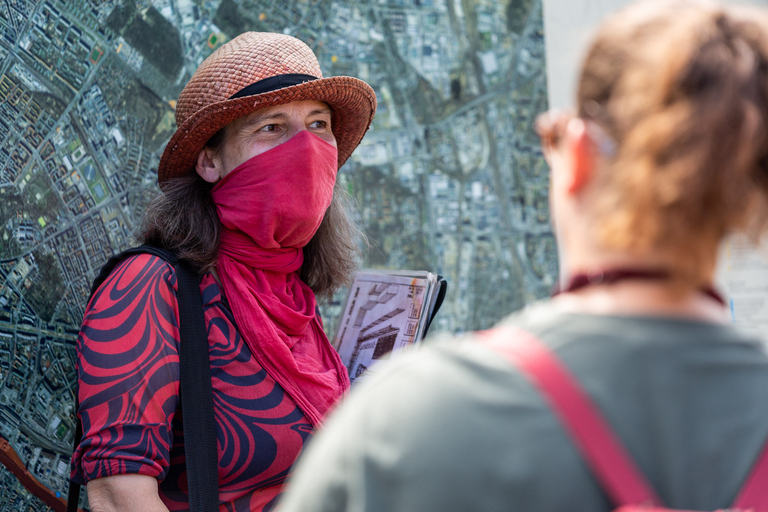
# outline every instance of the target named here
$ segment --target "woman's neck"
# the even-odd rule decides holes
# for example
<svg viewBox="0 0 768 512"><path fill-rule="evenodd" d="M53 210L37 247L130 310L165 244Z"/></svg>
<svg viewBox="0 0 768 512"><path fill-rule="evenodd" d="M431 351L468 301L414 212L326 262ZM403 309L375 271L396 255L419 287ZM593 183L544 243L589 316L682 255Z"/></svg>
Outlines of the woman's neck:
<svg viewBox="0 0 768 512"><path fill-rule="evenodd" d="M699 289L682 290L674 288L667 279L652 280L627 279L609 284L596 284L583 287L571 292L564 292L552 299L552 304L561 311L568 312L610 315L660 316L686 318L717 323L727 323L727 309L719 302Z"/></svg>

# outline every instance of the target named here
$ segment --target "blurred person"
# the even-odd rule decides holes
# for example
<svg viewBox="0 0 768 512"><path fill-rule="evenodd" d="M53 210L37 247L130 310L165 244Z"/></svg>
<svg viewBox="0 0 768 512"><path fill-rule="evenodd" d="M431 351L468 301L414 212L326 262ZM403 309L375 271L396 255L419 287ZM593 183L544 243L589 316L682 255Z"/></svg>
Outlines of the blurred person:
<svg viewBox="0 0 768 512"><path fill-rule="evenodd" d="M208 343L218 451L219 501L221 510L271 510L297 455L330 408L350 386L346 370L324 335L315 296L327 296L353 275L363 237L346 212L343 191L335 186L337 170L349 157L369 127L376 108L375 93L366 83L351 77L323 78L315 55L304 43L287 35L247 32L223 45L200 65L182 92L176 105L177 130L166 147L157 172L162 194L149 205L143 228L143 242L173 251L199 271ZM73 480L86 484L93 512L188 510L187 477L180 407L178 283L173 266L156 255L140 254L127 257L112 271L88 304L78 342L79 411L85 433L73 457Z"/></svg>
<svg viewBox="0 0 768 512"><path fill-rule="evenodd" d="M646 503L690 510L728 509L768 440L768 356L763 342L728 325L726 304L712 287L719 247L725 236L739 231L764 236L768 201L768 13L763 9L726 7L710 2L673 0L638 2L605 20L587 52L579 79L576 114L543 114L537 126L551 170L551 212L564 257L565 286L555 297L508 317L495 329L454 340L436 340L381 367L338 408L301 459L281 503L281 512L348 511L601 511L623 504L611 500L550 404L531 378L505 356L505 351L531 348L533 335L565 367L610 426L659 499Z"/></svg>

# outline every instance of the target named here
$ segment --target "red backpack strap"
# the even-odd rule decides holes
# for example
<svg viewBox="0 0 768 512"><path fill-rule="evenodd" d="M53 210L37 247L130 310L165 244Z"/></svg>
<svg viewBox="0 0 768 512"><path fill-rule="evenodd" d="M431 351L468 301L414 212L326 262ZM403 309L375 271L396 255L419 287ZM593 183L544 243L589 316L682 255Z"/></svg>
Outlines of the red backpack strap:
<svg viewBox="0 0 768 512"><path fill-rule="evenodd" d="M530 333L517 328L504 328L487 332L487 345L501 355L505 356L514 366L521 370L542 394L570 436L613 504L618 507L625 505L664 506L601 414L567 368L546 345ZM504 343L493 343L495 339Z"/></svg>
<svg viewBox="0 0 768 512"><path fill-rule="evenodd" d="M756 512L764 512L768 511L768 443L767 441L753 466L749 475L745 483L742 487L731 509L752 510Z"/></svg>

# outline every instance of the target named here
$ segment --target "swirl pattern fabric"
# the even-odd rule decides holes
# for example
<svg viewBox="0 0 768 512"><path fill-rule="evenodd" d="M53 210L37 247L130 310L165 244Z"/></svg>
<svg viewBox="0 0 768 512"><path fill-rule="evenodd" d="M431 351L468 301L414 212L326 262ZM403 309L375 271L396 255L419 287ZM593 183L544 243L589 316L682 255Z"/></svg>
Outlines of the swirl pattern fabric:
<svg viewBox="0 0 768 512"><path fill-rule="evenodd" d="M142 474L158 478L161 500L173 511L188 510L179 391L178 347L179 341L176 276L172 266L154 256L142 254L130 257L116 268L96 293L87 308L78 342L79 413L85 436L73 456L72 478L81 483L106 476L122 474ZM202 279L201 288L210 345L211 371L219 453L220 511L271 511L294 461L313 430L310 423L293 401L255 359L236 328L232 314L215 280L209 273Z"/></svg>

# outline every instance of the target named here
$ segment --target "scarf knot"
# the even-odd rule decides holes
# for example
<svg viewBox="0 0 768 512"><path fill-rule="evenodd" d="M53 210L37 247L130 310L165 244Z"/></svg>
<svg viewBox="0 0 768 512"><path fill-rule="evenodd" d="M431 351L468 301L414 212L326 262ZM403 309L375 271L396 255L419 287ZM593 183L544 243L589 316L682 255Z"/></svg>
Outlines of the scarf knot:
<svg viewBox="0 0 768 512"><path fill-rule="evenodd" d="M299 270L303 262L303 250L299 248L284 248L268 249L257 246L253 240L245 233L224 227L222 232L219 250L219 255L241 263L249 267L281 274L290 274Z"/></svg>

